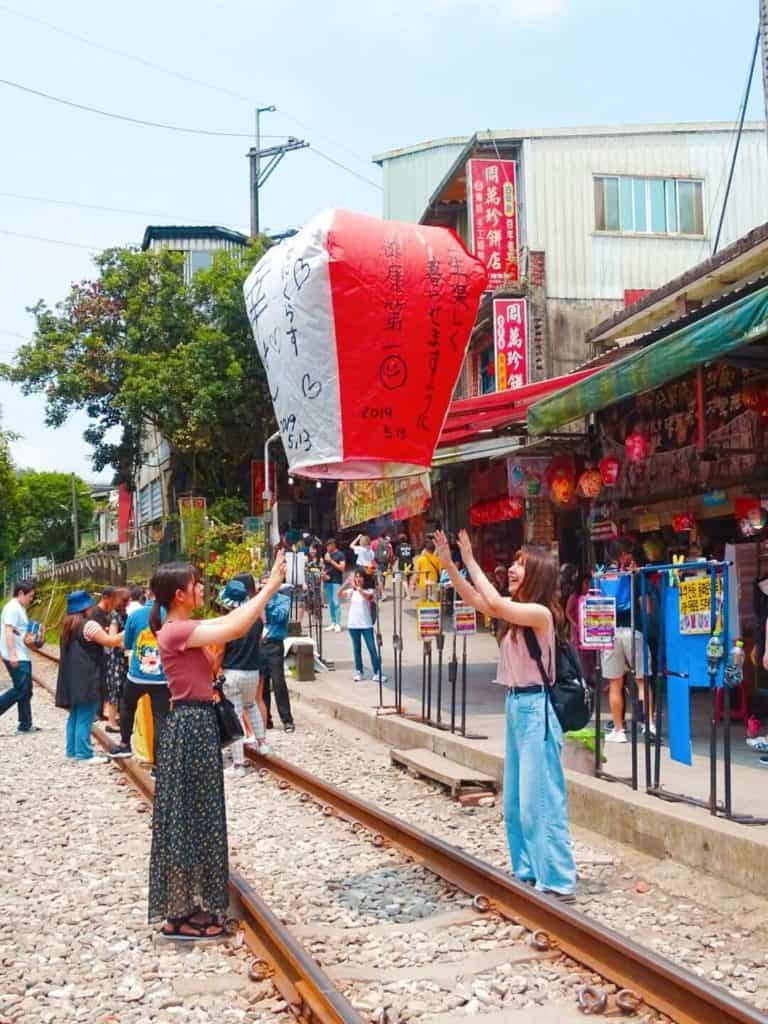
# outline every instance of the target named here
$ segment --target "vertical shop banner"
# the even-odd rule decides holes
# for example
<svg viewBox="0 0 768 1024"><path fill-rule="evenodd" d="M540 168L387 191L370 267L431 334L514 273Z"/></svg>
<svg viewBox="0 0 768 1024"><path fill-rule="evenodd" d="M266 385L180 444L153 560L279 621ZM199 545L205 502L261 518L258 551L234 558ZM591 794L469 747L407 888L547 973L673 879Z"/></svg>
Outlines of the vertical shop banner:
<svg viewBox="0 0 768 1024"><path fill-rule="evenodd" d="M493 291L509 283L519 281L518 234L516 200L516 161L493 159L469 159L466 167L467 195L471 248L488 270L488 288Z"/></svg>
<svg viewBox="0 0 768 1024"><path fill-rule="evenodd" d="M251 460L251 515L261 517L264 513L264 503L263 496L265 488L265 464L263 460ZM276 465L273 461L270 466L270 489L273 505L277 497L276 488Z"/></svg>
<svg viewBox="0 0 768 1024"><path fill-rule="evenodd" d="M493 312L496 382L496 391L500 392L525 386L528 382L527 315L527 303L525 299L495 299L493 303Z"/></svg>

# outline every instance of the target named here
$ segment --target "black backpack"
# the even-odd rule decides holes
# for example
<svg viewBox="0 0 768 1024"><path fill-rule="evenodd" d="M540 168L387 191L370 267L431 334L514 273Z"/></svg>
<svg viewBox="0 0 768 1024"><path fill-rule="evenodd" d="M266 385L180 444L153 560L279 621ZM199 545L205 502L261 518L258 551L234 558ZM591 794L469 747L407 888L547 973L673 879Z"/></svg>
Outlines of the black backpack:
<svg viewBox="0 0 768 1024"><path fill-rule="evenodd" d="M555 638L555 680L551 682L543 664L541 648L534 630L530 627L524 627L524 635L529 654L538 666L548 699L551 703L564 733L580 730L588 724L592 715L592 695L584 678L580 660L576 651L568 640ZM548 720L545 726L548 732Z"/></svg>

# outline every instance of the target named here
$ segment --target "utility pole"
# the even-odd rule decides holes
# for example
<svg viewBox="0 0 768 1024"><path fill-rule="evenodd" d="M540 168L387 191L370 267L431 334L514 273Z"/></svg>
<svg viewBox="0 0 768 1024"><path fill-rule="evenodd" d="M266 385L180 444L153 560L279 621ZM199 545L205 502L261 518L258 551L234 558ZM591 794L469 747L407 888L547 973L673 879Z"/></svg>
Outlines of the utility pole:
<svg viewBox="0 0 768 1024"><path fill-rule="evenodd" d="M73 558L77 558L79 547L79 530L76 481L76 476L72 472L71 477L72 522L74 545L74 551Z"/></svg>
<svg viewBox="0 0 768 1024"><path fill-rule="evenodd" d="M760 0L760 34L762 49L762 59L764 102L766 117L768 121L768 0Z"/></svg>
<svg viewBox="0 0 768 1024"><path fill-rule="evenodd" d="M308 147L309 143L290 137L282 144L262 149L260 120L262 113L276 112L276 106L258 107L255 112L255 123L256 135L255 146L251 148L247 154L250 166L250 224L251 236L255 238L260 231L259 191L286 153ZM262 173L262 158L268 160Z"/></svg>

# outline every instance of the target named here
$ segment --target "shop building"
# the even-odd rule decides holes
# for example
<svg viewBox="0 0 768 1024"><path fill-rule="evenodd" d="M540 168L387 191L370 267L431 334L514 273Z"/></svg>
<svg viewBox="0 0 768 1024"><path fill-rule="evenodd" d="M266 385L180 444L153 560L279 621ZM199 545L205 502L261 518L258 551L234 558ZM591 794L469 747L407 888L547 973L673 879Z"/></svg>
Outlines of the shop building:
<svg viewBox="0 0 768 1024"><path fill-rule="evenodd" d="M559 544L561 558L575 561L590 540L580 509L572 509L567 490L588 440L586 431L569 423L548 429L532 444L526 426L530 407L596 374L626 339L585 348L584 335L707 257L719 219L724 177L732 153L733 125L712 123L490 132L430 142L375 157L384 170L384 217L452 227L489 267L490 288L483 297L467 355L433 464L432 501L426 527L438 522L451 530L472 523L487 566L510 557L522 539ZM768 165L764 123L747 125L721 237L725 246L768 217ZM565 505L551 502L551 477L566 483Z"/></svg>

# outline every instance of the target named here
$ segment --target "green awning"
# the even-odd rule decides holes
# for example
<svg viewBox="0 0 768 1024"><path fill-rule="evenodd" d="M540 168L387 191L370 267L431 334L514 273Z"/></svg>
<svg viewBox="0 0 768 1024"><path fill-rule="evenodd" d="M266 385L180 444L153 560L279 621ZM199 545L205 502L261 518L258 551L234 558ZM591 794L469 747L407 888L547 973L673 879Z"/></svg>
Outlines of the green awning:
<svg viewBox="0 0 768 1024"><path fill-rule="evenodd" d="M713 361L731 351L754 341L768 332L768 286L736 301L732 304L633 353L589 377L532 405L527 414L528 435L541 435L553 432L565 425L635 395L640 394L681 376L700 365Z"/></svg>

